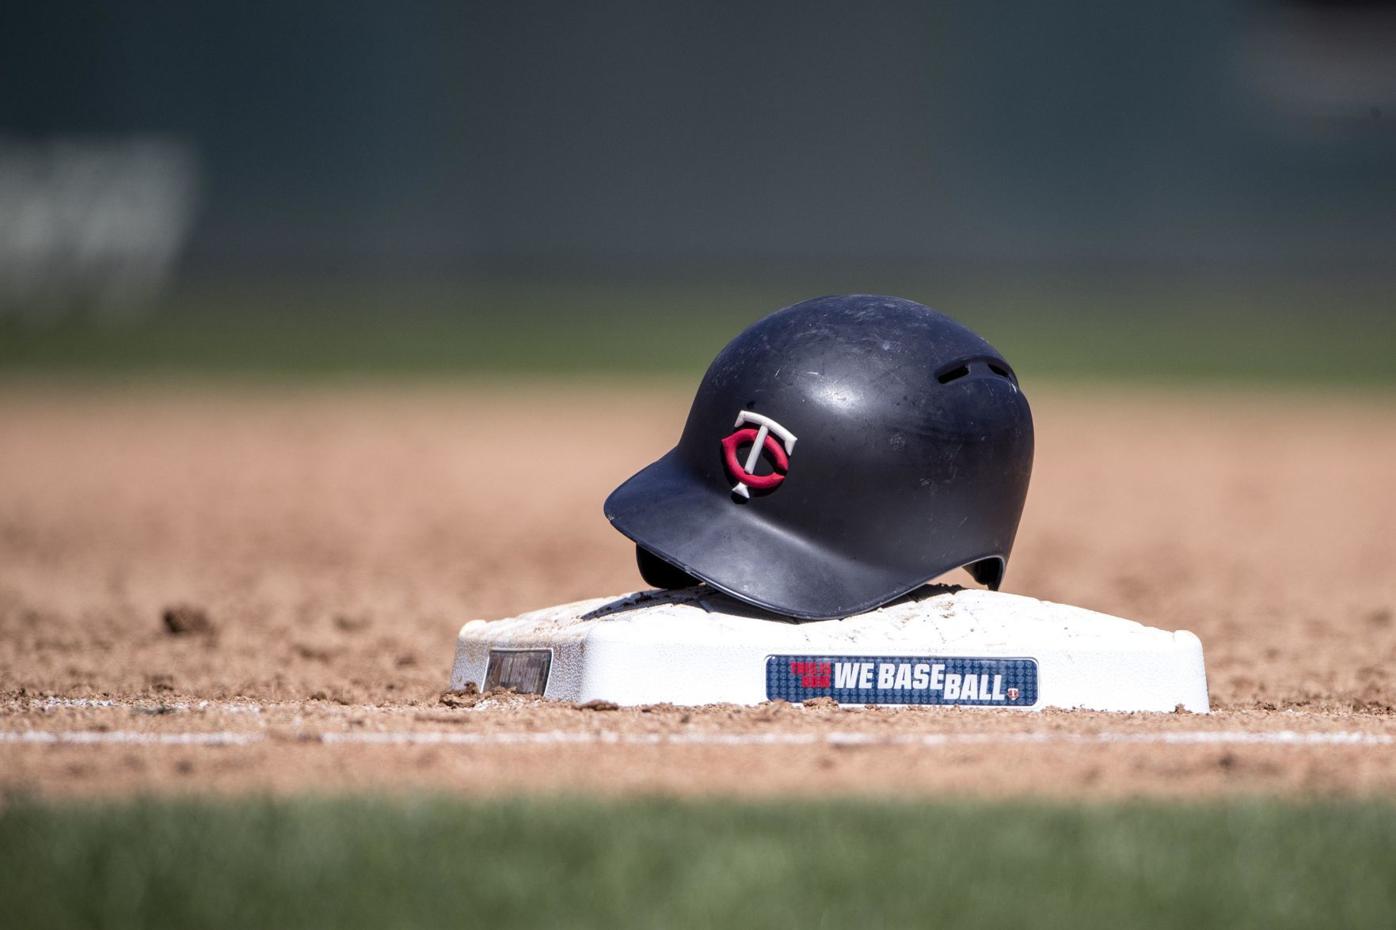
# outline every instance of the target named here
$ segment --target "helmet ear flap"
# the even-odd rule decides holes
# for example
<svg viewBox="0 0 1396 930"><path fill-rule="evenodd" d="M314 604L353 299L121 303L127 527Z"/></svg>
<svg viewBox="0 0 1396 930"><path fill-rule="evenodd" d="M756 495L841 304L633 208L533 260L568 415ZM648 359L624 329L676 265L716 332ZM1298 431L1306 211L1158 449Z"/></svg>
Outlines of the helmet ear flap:
<svg viewBox="0 0 1396 930"><path fill-rule="evenodd" d="M966 569L975 581L986 586L991 590L998 591L1005 572L1006 562L1002 557L991 557L967 565Z"/></svg>
<svg viewBox="0 0 1396 930"><path fill-rule="evenodd" d="M636 545L636 562L641 576L645 582L655 588L669 590L690 587L701 583L697 579L659 558L647 550Z"/></svg>

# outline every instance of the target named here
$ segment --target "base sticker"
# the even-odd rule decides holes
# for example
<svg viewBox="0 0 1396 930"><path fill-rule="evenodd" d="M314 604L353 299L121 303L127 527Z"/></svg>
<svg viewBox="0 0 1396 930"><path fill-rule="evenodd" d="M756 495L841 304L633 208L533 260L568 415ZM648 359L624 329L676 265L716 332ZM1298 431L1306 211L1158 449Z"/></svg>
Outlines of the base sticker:
<svg viewBox="0 0 1396 930"><path fill-rule="evenodd" d="M510 689L520 694L544 694L550 673L552 653L550 649L491 649L488 658L485 686L486 691L498 688Z"/></svg>
<svg viewBox="0 0 1396 930"><path fill-rule="evenodd" d="M1030 658L772 655L766 659L766 693L769 700L801 701L826 696L845 704L903 704L924 705L1033 706L1037 700L1037 662Z"/></svg>

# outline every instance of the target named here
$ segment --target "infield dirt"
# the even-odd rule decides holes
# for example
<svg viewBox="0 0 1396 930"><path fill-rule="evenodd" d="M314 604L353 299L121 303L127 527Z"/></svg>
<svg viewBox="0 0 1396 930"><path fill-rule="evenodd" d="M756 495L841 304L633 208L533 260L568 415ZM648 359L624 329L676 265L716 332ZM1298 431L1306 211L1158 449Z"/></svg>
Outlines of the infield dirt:
<svg viewBox="0 0 1396 930"><path fill-rule="evenodd" d="M640 587L629 544L605 524L600 503L612 486L672 445L687 409L688 391L655 386L242 388L178 385L115 389L12 383L0 389L0 732L0 786L63 795L156 791L446 788L455 791L568 790L749 793L904 792L1097 796L1253 791L1389 794L1396 789L1396 492L1396 397L1298 392L1041 390L1031 393L1039 436L1035 475L1005 589L1197 633L1205 645L1214 715L1128 715L784 706L596 710L511 698L441 702L460 623ZM1152 737L1205 732L1366 734L1369 742L1162 743ZM189 733L245 735L254 741L204 746L150 741ZM336 742L328 733L419 733L426 742ZM906 738L939 734L985 740L914 743ZM96 734L86 743L39 741L60 733ZM564 734L515 743L489 734ZM480 741L428 741L441 734L481 734ZM864 742L828 742L837 733L860 735Z"/></svg>

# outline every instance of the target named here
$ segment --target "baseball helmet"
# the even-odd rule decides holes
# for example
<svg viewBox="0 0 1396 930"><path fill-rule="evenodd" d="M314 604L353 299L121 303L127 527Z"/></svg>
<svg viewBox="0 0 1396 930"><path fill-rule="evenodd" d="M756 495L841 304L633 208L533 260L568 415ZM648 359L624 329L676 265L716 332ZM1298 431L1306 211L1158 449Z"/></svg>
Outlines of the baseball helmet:
<svg viewBox="0 0 1396 930"><path fill-rule="evenodd" d="M1031 412L1010 364L987 342L949 317L908 299L870 295L817 297L777 311L746 329L721 351L702 379L678 445L615 489L603 505L608 520L637 546L637 562L646 581L658 587L679 587L701 581L747 603L797 619L831 619L875 608L954 568L965 567L978 582L996 590L1003 577L1025 500L1033 455Z"/></svg>

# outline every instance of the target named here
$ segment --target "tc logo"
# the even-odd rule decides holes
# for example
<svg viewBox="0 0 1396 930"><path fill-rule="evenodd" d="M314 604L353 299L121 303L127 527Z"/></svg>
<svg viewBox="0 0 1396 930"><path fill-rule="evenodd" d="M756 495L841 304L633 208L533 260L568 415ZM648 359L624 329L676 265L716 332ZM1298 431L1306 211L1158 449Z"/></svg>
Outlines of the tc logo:
<svg viewBox="0 0 1396 930"><path fill-rule="evenodd" d="M732 492L744 498L750 499L750 489L771 490L783 482L789 466L789 455L793 453L797 437L771 418L744 409L738 415L734 426L741 427L745 424L756 424L758 428L741 428L721 440L725 464L729 475L735 482ZM770 455L773 472L760 476L753 473L763 451ZM744 462L738 462L738 448L749 443L751 448ZM779 437L783 444L777 442L771 434Z"/></svg>

